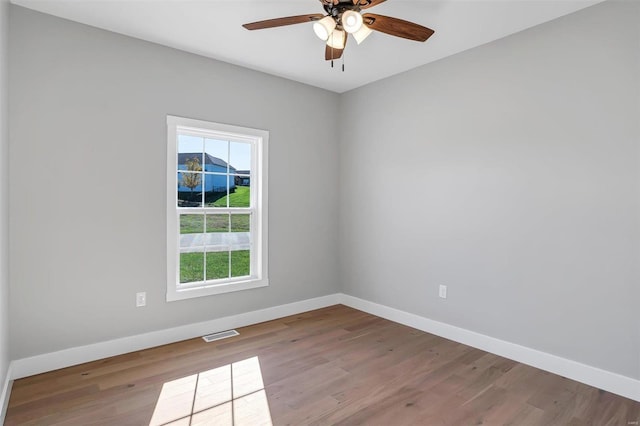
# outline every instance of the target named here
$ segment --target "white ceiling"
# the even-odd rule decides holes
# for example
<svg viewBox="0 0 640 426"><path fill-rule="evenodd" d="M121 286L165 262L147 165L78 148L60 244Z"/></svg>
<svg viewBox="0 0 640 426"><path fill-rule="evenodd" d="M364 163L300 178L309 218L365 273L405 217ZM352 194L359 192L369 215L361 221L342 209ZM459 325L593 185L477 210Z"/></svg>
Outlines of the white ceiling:
<svg viewBox="0 0 640 426"><path fill-rule="evenodd" d="M345 73L338 66L332 69L324 59L324 44L314 35L311 24L301 24L271 29L248 31L240 26L244 23L279 17L324 12L318 0L11 0L14 4L93 26L298 81L340 93L506 36L594 4L602 0L389 0L367 11L412 21L435 30L435 34L424 44L375 32L359 46L351 37L345 51Z"/></svg>

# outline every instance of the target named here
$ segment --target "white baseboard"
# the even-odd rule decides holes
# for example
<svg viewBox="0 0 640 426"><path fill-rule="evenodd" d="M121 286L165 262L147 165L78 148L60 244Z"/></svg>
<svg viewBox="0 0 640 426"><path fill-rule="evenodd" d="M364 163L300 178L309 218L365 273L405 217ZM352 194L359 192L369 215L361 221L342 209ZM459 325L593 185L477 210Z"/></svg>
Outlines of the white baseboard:
<svg viewBox="0 0 640 426"><path fill-rule="evenodd" d="M6 375L2 388L0 395L0 425L4 424L5 417L10 397L12 384L13 380L11 379L12 375L12 363L10 363Z"/></svg>
<svg viewBox="0 0 640 426"><path fill-rule="evenodd" d="M340 297L341 304L405 325L510 359L556 374L626 397L640 402L640 380L635 379L530 348L491 337L451 325L351 296L343 294Z"/></svg>
<svg viewBox="0 0 640 426"><path fill-rule="evenodd" d="M197 337L214 332L255 324L329 306L335 305L340 303L338 294L335 294L301 301L198 323L121 338L89 345L71 348L59 351L16 360L12 361L11 379L17 379L108 357Z"/></svg>

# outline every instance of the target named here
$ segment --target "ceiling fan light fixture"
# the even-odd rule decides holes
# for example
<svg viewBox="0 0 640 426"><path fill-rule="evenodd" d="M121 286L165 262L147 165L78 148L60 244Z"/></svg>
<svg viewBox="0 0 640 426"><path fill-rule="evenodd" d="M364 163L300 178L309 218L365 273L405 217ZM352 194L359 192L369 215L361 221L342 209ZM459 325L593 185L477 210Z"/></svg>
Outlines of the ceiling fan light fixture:
<svg viewBox="0 0 640 426"><path fill-rule="evenodd" d="M348 33L354 33L361 29L363 25L363 18L361 14L353 10L347 10L342 14L341 19L341 23L344 29Z"/></svg>
<svg viewBox="0 0 640 426"><path fill-rule="evenodd" d="M336 26L336 21L330 16L325 16L325 17L317 21L313 24L313 28L316 35L323 41L327 41L334 30Z"/></svg>
<svg viewBox="0 0 640 426"><path fill-rule="evenodd" d="M357 43L358 44L359 44L367 38L373 31L373 30L363 24L359 30L354 33L353 34L354 37Z"/></svg>
<svg viewBox="0 0 640 426"><path fill-rule="evenodd" d="M346 42L346 34L344 30L340 30L334 29L327 41L328 46L334 49L344 49Z"/></svg>
<svg viewBox="0 0 640 426"><path fill-rule="evenodd" d="M374 30L393 36L420 42L424 42L434 34L434 30L415 23L392 17L369 13L368 8L381 4L386 0L319 0L325 12L291 16L287 16L248 23L241 25L248 30L258 30L300 24L312 23L315 35L325 42L325 60L330 60L333 68L333 60L342 58L349 34L353 35L357 43L361 44Z"/></svg>

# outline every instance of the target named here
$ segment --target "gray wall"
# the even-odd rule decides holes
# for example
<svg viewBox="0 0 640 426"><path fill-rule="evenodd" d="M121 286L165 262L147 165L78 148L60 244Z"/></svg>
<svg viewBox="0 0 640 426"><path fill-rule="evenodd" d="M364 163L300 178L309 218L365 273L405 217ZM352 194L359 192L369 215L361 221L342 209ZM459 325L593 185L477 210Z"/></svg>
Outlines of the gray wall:
<svg viewBox="0 0 640 426"><path fill-rule="evenodd" d="M8 63L8 15L9 5L8 0L0 0L0 394L4 383L9 363L9 307L8 300L9 274L8 270L9 262L9 252L8 233L9 213L8 209L9 187L8 156L9 148L8 125L8 77L7 73ZM0 423L2 418L0 414Z"/></svg>
<svg viewBox="0 0 640 426"><path fill-rule="evenodd" d="M12 180L10 201L11 233L11 346L13 359L221 317L338 292L337 263L337 132L328 124L336 121L337 94L12 6L10 19L11 147ZM270 130L269 198L269 255L270 287L172 303L165 303L166 279L165 240L166 114ZM147 308L135 308L135 292L147 291Z"/></svg>
<svg viewBox="0 0 640 426"><path fill-rule="evenodd" d="M341 99L342 120L340 225L341 275L345 293L636 378L640 378L638 266L639 262L640 106L640 3L610 1L469 51L347 93ZM437 298L439 283L450 286L447 300Z"/></svg>

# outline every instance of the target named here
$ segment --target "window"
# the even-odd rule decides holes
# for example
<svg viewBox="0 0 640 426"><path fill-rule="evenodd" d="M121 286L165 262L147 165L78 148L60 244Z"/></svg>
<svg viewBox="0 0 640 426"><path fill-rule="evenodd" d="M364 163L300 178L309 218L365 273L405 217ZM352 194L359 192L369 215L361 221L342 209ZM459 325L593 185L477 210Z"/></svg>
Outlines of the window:
<svg viewBox="0 0 640 426"><path fill-rule="evenodd" d="M203 121L168 116L167 207L167 300L170 301L267 286L267 218L266 175L268 131L238 127Z"/></svg>

